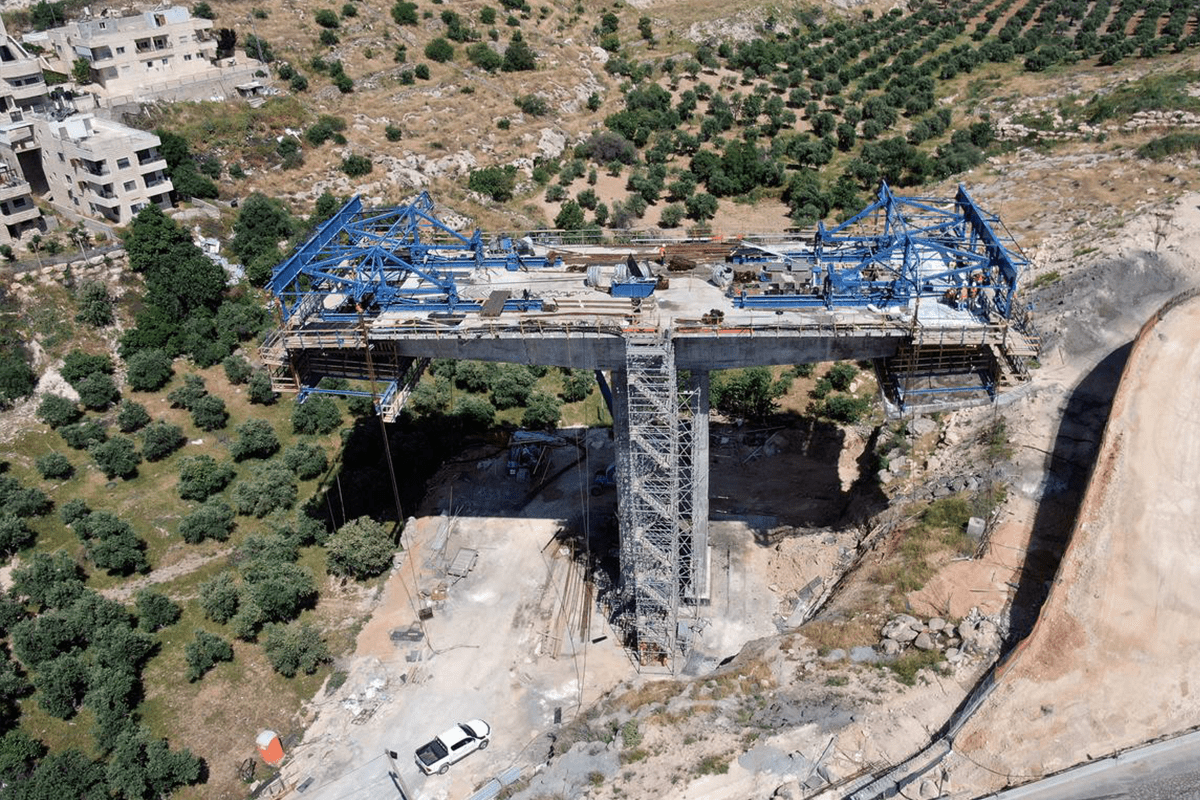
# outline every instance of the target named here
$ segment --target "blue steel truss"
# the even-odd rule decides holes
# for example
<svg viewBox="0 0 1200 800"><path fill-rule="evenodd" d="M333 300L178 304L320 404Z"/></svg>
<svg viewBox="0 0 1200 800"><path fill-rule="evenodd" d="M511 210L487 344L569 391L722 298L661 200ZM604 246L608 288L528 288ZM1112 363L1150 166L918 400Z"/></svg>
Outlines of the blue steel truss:
<svg viewBox="0 0 1200 800"><path fill-rule="evenodd" d="M831 230L820 224L812 240L796 245L769 248L747 245L735 258L736 262L774 262L776 271L801 275L780 291L762 292L740 289L732 297L738 307L782 309L873 305L879 307L902 306L920 298L939 300L986 291L991 300L991 311L1007 319L1012 315L1014 296L1027 261L996 216L980 209L961 184L953 200L895 196L884 182L873 204ZM771 273L763 271L762 281L770 281Z"/></svg>
<svg viewBox="0 0 1200 800"><path fill-rule="evenodd" d="M455 279L480 267L500 267L511 271L545 267L547 260L520 252L510 239L502 239L493 247L486 247L479 229L468 237L450 228L433 215L434 204L425 192L408 205L364 210L360 197L353 197L274 270L268 286L278 300L284 319L291 322L296 314L307 317L315 313L325 320L353 319L361 308L373 314L396 308L466 312L482 310L482 302L460 298ZM536 310L542 306L539 299L517 298L506 300L502 310Z"/></svg>

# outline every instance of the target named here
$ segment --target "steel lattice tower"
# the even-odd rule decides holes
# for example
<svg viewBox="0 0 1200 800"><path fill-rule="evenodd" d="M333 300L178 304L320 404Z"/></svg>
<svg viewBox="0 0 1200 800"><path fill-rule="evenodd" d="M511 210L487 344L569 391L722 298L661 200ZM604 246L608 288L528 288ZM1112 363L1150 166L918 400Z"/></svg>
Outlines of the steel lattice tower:
<svg viewBox="0 0 1200 800"><path fill-rule="evenodd" d="M631 611L640 662L674 667L674 659L686 650L685 632L680 625L682 603L696 595L695 528L696 424L701 393L697 381L689 380L689 387L681 388L671 341L660 331L630 334L625 342L626 365L622 390L625 395L627 446L620 448L618 479L624 489L621 513L621 583L626 602Z"/></svg>

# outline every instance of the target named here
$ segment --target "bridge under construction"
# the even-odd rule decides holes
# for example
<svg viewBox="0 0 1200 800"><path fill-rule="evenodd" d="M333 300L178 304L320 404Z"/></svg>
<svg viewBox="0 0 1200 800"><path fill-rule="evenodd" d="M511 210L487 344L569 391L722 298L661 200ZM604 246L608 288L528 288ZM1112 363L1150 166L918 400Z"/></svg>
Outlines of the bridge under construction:
<svg viewBox="0 0 1200 800"><path fill-rule="evenodd" d="M619 502L621 626L641 664L675 668L691 642L690 612L708 593L708 372L736 367L870 359L876 363L885 407L892 416L986 402L1027 377L1026 361L1037 354L1037 338L1016 294L1027 263L997 217L978 208L963 186L949 199L898 197L884 183L872 204L846 222L799 237L749 237L736 240L638 240L601 246L570 244L566 234L518 238L465 234L442 224L426 194L405 206L367 209L356 196L275 269L269 285L278 304L280 326L261 347L276 389L310 395L327 375L348 378L373 398L384 420L394 420L431 358L471 359L593 369L610 388L617 448L616 476Z"/></svg>

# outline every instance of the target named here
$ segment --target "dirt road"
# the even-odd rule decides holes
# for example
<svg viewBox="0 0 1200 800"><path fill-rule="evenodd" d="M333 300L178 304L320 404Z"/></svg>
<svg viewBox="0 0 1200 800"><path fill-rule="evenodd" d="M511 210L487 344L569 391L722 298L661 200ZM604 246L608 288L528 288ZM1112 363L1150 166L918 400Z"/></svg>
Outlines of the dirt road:
<svg viewBox="0 0 1200 800"><path fill-rule="evenodd" d="M1068 552L1036 628L997 677L997 687L958 735L949 772L953 788L971 786L971 793L1017 783L1199 724L1200 707L1193 667L1199 657L1200 563L1194 556L1200 544L1200 498L1195 491L1200 449L1200 296L1192 295L1170 304L1144 327L1133 346Z"/></svg>

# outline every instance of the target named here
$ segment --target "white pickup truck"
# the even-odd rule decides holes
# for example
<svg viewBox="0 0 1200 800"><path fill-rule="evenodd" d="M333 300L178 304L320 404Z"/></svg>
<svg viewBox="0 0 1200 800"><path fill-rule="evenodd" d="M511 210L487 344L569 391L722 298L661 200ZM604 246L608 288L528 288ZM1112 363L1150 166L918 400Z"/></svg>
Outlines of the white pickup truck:
<svg viewBox="0 0 1200 800"><path fill-rule="evenodd" d="M490 738L490 726L482 720L473 719L467 722L459 724L443 732L429 742L416 750L416 760L418 766L426 775L446 773L450 766L473 752L487 748Z"/></svg>

